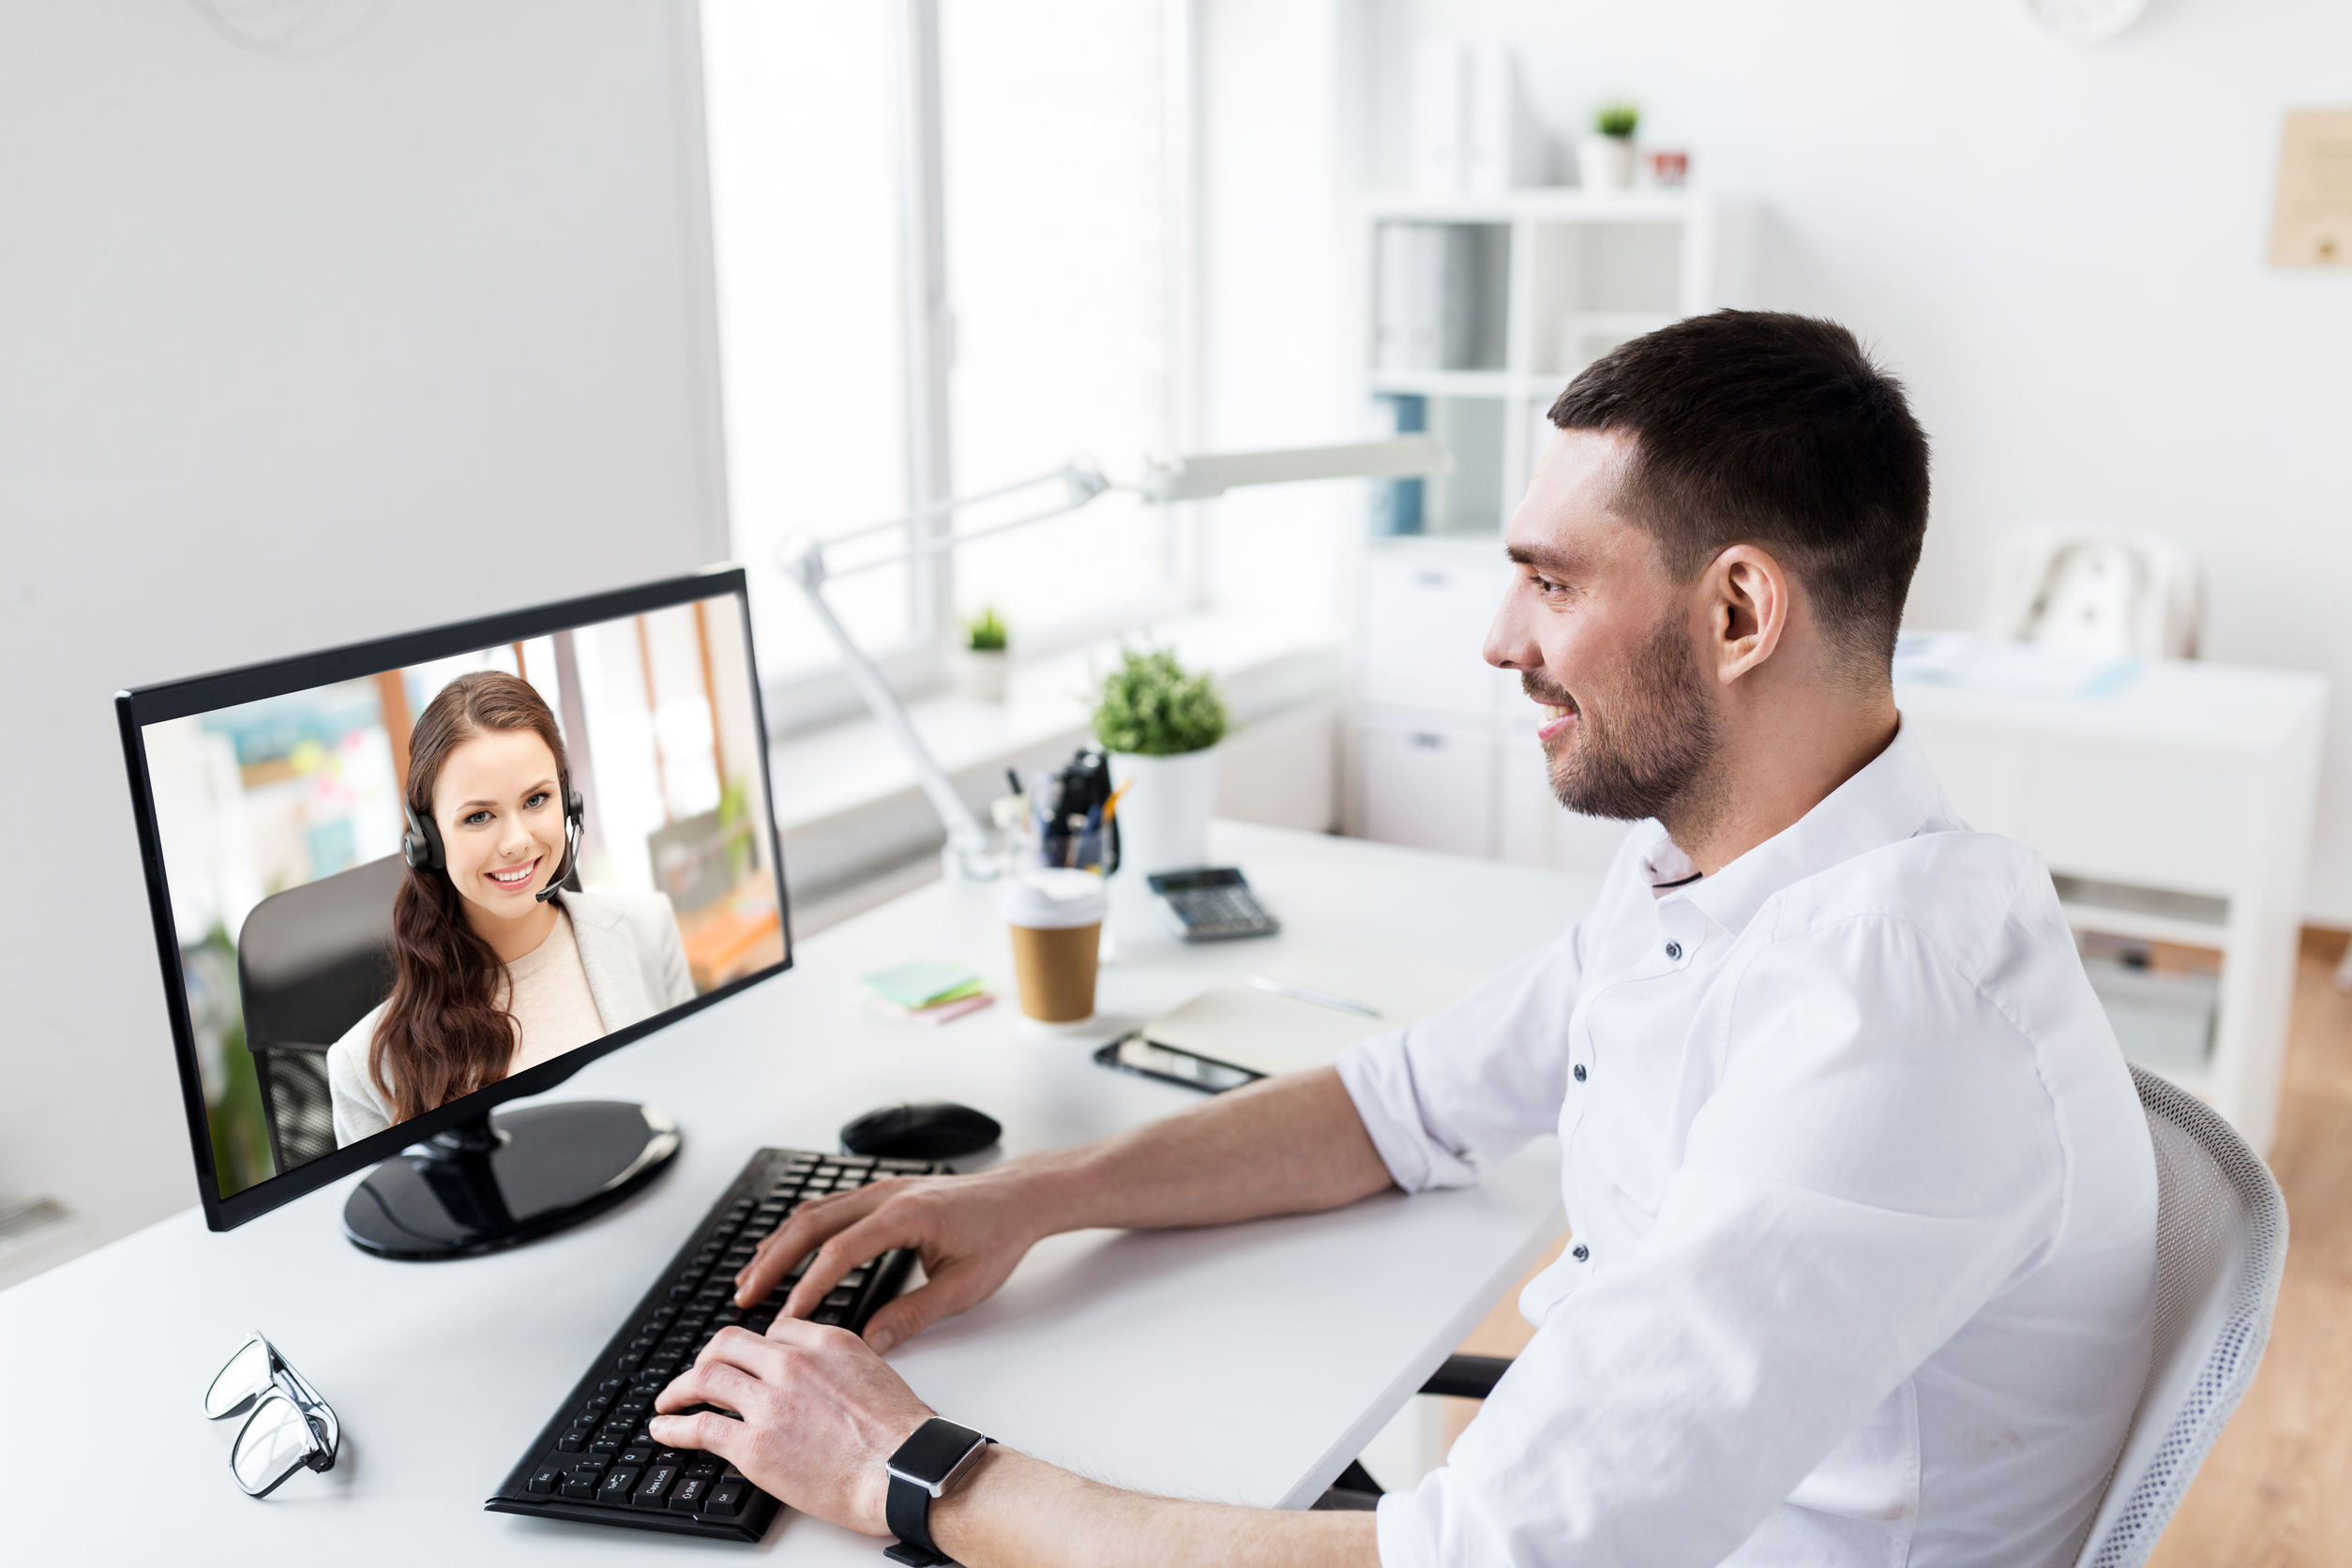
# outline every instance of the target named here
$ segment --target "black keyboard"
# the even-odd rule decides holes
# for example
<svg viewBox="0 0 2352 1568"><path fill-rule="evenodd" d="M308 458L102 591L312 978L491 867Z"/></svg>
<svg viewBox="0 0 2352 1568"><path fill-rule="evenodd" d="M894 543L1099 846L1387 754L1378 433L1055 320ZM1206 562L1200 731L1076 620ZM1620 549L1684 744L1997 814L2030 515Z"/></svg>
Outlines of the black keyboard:
<svg viewBox="0 0 2352 1568"><path fill-rule="evenodd" d="M891 1176L933 1173L943 1168L923 1162L767 1149L756 1153L632 1312L485 1506L488 1510L748 1542L761 1540L781 1504L716 1455L659 1446L647 1434L654 1400L720 1330L733 1323L762 1334L778 1315L806 1259L761 1302L746 1309L733 1304L733 1278L761 1241L802 1201ZM811 1320L861 1331L874 1311L897 1293L914 1259L911 1252L893 1251L849 1274L811 1315Z"/></svg>

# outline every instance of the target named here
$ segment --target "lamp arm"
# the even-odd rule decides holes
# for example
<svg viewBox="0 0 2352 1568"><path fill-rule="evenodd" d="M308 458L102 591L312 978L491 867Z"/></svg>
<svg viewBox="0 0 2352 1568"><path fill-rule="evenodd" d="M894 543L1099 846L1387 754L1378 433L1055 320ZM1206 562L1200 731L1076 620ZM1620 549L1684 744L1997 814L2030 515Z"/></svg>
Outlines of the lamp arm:
<svg viewBox="0 0 2352 1568"><path fill-rule="evenodd" d="M809 573L810 553L788 564L788 574L802 587L816 616L837 646L850 680L874 716L889 730L913 764L919 785L945 829L947 841L942 854L950 875L968 881L988 881L997 876L985 832L917 731L909 715L879 668L859 648L823 596L821 557L814 562L815 575Z"/></svg>

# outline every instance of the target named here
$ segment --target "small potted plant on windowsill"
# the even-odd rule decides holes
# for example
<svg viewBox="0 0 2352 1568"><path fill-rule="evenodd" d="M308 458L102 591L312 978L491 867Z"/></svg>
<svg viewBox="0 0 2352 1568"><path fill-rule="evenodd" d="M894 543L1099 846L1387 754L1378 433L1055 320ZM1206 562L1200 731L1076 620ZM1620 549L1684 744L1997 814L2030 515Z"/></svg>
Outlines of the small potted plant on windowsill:
<svg viewBox="0 0 2352 1568"><path fill-rule="evenodd" d="M956 684L960 694L972 701L1002 703L1005 699L1009 666L1008 633L1004 624L992 608L987 608L978 618L965 623L965 640L955 662Z"/></svg>
<svg viewBox="0 0 2352 1568"><path fill-rule="evenodd" d="M1208 675L1185 671L1170 651L1125 648L1118 667L1106 677L1093 718L1095 737L1109 756L1121 841L1123 869L1145 873L1207 865L1207 830L1216 793L1216 747L1229 728L1228 709Z"/></svg>
<svg viewBox="0 0 2352 1568"><path fill-rule="evenodd" d="M1595 115L1593 133L1582 139L1578 150L1580 181L1587 192L1629 188L1636 170L1634 138L1640 115L1636 105L1621 102L1603 106Z"/></svg>

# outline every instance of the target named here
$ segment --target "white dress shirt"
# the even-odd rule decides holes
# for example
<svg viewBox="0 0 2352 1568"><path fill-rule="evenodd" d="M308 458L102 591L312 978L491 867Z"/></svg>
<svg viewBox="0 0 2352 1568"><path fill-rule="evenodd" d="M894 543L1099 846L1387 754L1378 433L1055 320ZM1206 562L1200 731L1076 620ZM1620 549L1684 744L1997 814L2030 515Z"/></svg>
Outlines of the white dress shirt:
<svg viewBox="0 0 2352 1568"><path fill-rule="evenodd" d="M1957 822L1917 744L1902 734L1798 823L1703 880L1654 822L1630 834L1593 912L1565 935L1432 1019L1350 1048L1339 1071L1392 1176L1408 1191L1471 1184L1476 1167L1557 1127L1573 1245L1520 1295L1535 1335L1438 1471L1378 1507L1383 1568L1673 1564L2058 1565L2071 1561L2098 1502L2146 1377L2154 1275L2156 1179L2143 1111L2038 855Z"/></svg>

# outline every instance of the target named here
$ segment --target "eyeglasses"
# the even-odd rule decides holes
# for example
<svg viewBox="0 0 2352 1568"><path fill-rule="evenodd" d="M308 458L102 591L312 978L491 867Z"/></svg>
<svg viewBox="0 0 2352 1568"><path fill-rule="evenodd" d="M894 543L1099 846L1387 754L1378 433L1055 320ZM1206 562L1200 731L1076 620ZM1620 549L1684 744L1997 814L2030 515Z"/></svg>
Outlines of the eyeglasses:
<svg viewBox="0 0 2352 1568"><path fill-rule="evenodd" d="M263 1499L302 1469L323 1472L334 1468L339 1445L339 1425L333 1410L258 1332L231 1357L204 1394L204 1414L216 1422L251 1411L233 1446L230 1463L234 1477L248 1495Z"/></svg>

